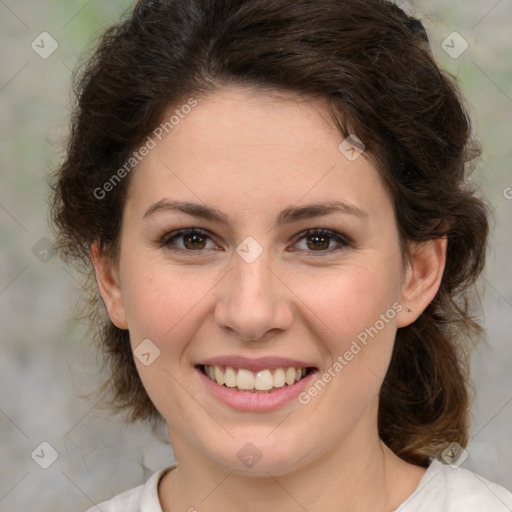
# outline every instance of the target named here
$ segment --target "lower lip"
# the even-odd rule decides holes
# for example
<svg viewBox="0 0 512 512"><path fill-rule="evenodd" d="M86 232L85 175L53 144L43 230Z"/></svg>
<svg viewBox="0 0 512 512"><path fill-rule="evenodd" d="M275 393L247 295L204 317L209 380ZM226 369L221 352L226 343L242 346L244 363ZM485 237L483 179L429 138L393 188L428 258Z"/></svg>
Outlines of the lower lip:
<svg viewBox="0 0 512 512"><path fill-rule="evenodd" d="M317 371L313 370L304 378L292 385L286 385L272 392L248 392L240 391L218 384L205 375L200 368L196 368L199 375L207 390L217 399L232 408L241 411L264 412L271 411L279 408L297 398L300 393L307 387Z"/></svg>

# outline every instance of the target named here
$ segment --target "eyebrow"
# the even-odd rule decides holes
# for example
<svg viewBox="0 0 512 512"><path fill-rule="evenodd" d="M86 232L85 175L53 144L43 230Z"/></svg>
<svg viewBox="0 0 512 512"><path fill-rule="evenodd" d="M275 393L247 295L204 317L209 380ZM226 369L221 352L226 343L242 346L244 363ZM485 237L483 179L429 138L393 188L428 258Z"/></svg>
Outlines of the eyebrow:
<svg viewBox="0 0 512 512"><path fill-rule="evenodd" d="M315 203L299 207L291 206L286 208L280 212L276 224L279 225L296 222L300 220L327 215L333 213L340 213L354 216L363 220L368 219L368 213L355 205L347 203L340 200L327 202ZM146 211L143 216L144 219L161 212L177 211L209 221L214 222L230 227L230 222L228 217L218 209L208 206L196 203L178 201L163 199L151 205Z"/></svg>

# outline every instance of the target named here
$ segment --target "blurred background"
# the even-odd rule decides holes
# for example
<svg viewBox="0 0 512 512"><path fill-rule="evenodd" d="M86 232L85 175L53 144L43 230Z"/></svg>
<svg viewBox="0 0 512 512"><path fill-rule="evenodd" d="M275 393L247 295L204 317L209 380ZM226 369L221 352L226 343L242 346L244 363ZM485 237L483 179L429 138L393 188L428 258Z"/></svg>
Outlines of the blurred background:
<svg viewBox="0 0 512 512"><path fill-rule="evenodd" d="M74 320L82 276L54 257L48 219L48 175L60 162L70 111L70 81L73 68L102 31L134 5L128 0L103 2L96 0L0 0L0 254L0 512L35 508L43 512L82 511L126 489L140 484L153 472L174 462L170 446L141 426L127 427L122 419L108 415L87 395L97 387L99 362L88 345L87 327ZM505 0L457 1L426 0L399 4L425 21L434 53L442 67L458 78L467 97L484 153L475 175L493 209L495 222L488 265L482 283L485 326L488 338L473 355L472 368L476 395L469 455L463 466L512 489L512 444L510 436L512 421L512 283L510 257L512 246L512 174L510 170L512 105L512 35L512 2Z"/></svg>

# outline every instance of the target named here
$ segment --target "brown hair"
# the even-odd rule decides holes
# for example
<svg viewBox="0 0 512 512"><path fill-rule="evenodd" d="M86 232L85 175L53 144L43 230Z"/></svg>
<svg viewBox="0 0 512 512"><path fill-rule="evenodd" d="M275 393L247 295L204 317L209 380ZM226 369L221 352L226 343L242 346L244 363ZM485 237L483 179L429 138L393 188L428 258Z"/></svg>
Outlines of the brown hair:
<svg viewBox="0 0 512 512"><path fill-rule="evenodd" d="M402 247L407 256L407 242L448 237L447 262L440 288L434 300L413 324L398 330L390 368L380 391L379 436L397 455L412 463L425 465L453 440L465 447L468 439L468 382L467 348L471 338L479 334L479 326L470 313L471 286L483 268L488 230L487 209L468 184L469 163L479 152L471 137L470 123L456 86L434 63L422 24L386 0L166 0L138 2L132 14L105 32L94 54L85 64L76 83L77 99L66 158L56 175L53 216L57 231L57 243L63 257L76 259L91 270L90 246L98 238L104 250L115 256L125 196L130 179L128 175L102 197L97 193L160 122L165 111L193 96L201 97L229 84L288 91L325 100L342 137L355 132L391 190ZM106 385L114 405L129 412L129 420L157 420L161 417L144 390L134 363L127 331L116 328L104 314L96 334L111 373ZM103 310L96 289L89 313L92 319Z"/></svg>

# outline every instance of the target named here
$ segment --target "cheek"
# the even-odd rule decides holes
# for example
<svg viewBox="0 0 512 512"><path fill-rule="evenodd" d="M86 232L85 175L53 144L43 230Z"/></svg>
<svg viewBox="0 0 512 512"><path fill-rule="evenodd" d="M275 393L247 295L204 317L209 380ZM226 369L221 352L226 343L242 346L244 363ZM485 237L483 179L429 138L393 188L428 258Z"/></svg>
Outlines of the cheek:
<svg viewBox="0 0 512 512"><path fill-rule="evenodd" d="M378 260L374 260L374 264L348 265L324 276L296 283L297 295L305 298L303 312L308 308L313 312L309 316L314 326L315 335L321 342L326 359L326 366L330 367L337 361L337 367L331 370L337 377L335 387L357 390L349 396L373 396L378 392L379 384L385 376L391 356L396 332L396 315L402 307L398 301L400 288L399 272L394 271L385 264L379 265Z"/></svg>
<svg viewBox="0 0 512 512"><path fill-rule="evenodd" d="M313 311L314 324L319 329L315 332L326 354L325 365L318 377L301 397L302 403L307 404L318 417L331 419L331 423L323 431L325 435L339 435L338 428L349 429L360 419L364 412L377 398L391 359L396 331L395 318L402 305L397 301L399 288L395 279L376 265L363 270L354 268L344 270L318 281L311 281L308 296L304 287L300 293L307 297L306 305Z"/></svg>
<svg viewBox="0 0 512 512"><path fill-rule="evenodd" d="M304 298L305 305L310 308L317 318L317 324L322 323L332 336L344 338L355 336L366 327L374 324L384 314L390 309L399 296L399 288L398 278L389 276L398 276L396 272L386 272L381 268L367 266L363 268L347 267L341 268L337 271L327 273L323 276L318 276L295 281L294 287L297 291L297 295ZM389 316L394 318L393 311Z"/></svg>
<svg viewBox="0 0 512 512"><path fill-rule="evenodd" d="M140 359L135 358L137 369L143 385L154 404L166 419L175 418L192 422L193 418L187 419L191 412L188 404L188 395L182 391L180 365L189 344L198 325L198 316L204 315L204 302L208 296L208 292L216 282L214 273L176 269L158 262L145 261L143 265L137 263L142 261L132 256L124 261L125 271L129 270L123 283L125 307L127 314L131 345L137 355L138 347L145 340L150 340L157 348L144 349L144 352L157 353L157 357L147 365Z"/></svg>
<svg viewBox="0 0 512 512"><path fill-rule="evenodd" d="M125 259L126 279L124 283L124 299L131 345L134 350L143 340L150 339L158 348L160 357L153 362L150 373L136 361L144 384L153 400L157 402L159 380L166 383L166 390L174 389L174 381L169 381L169 375L166 370L178 371L194 344L195 335L204 323L206 317L214 312L214 306L212 292L225 273L225 269L212 269L171 265L167 261L130 257Z"/></svg>
<svg viewBox="0 0 512 512"><path fill-rule="evenodd" d="M211 287L210 281L213 277L208 278L205 273L176 270L159 262L146 261L142 264L142 257L131 256L126 258L122 265L125 269L123 284L123 303L125 308L132 344L136 343L138 338L148 338L153 339L160 345L160 341L170 337L176 338L175 333L193 317L195 307L199 305L201 300Z"/></svg>

